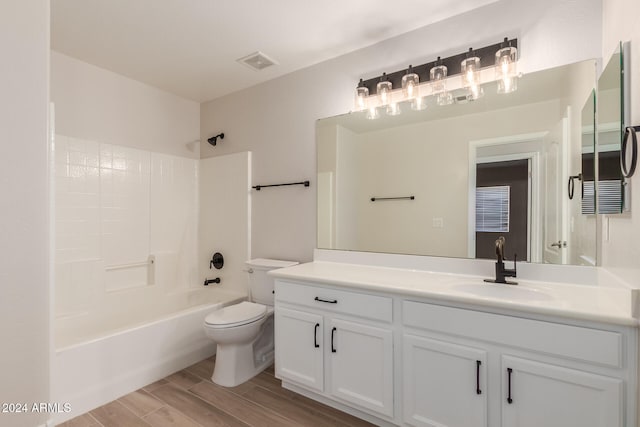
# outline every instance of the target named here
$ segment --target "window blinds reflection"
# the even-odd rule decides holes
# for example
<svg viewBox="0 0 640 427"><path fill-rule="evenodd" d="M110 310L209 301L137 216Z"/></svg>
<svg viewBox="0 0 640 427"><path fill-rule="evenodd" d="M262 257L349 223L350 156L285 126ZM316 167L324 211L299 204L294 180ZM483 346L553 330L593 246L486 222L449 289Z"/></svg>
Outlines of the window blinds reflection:
<svg viewBox="0 0 640 427"><path fill-rule="evenodd" d="M476 232L509 232L510 193L510 186L493 186L489 187L480 187L476 188Z"/></svg>
<svg viewBox="0 0 640 427"><path fill-rule="evenodd" d="M598 182L599 200L599 213L604 214L611 214L620 213L622 205L622 184L621 180L601 180ZM583 183L584 187L584 194L582 200L582 214L595 214L594 187L594 181L587 181Z"/></svg>

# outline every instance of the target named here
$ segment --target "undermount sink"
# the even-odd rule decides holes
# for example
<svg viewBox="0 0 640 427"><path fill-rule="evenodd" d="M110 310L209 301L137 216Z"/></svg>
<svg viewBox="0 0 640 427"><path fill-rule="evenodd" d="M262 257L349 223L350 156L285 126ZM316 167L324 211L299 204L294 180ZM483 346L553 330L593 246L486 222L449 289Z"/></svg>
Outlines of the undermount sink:
<svg viewBox="0 0 640 427"><path fill-rule="evenodd" d="M553 297L543 291L539 290L520 287L516 285L486 283L467 283L455 285L451 288L457 291L481 297L498 298L511 300L528 301L542 301L554 299Z"/></svg>

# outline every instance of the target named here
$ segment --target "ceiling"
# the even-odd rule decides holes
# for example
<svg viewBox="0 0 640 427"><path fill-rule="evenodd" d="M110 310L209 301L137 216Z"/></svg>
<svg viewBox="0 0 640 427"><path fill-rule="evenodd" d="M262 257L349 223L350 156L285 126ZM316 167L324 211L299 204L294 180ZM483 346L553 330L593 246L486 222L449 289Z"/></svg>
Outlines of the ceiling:
<svg viewBox="0 0 640 427"><path fill-rule="evenodd" d="M397 0L392 2L380 0L269 0L51 0L51 49L83 61L134 79L186 98L201 102L216 98L309 66L497 1L493 0ZM280 63L261 71L254 71L235 60L259 50Z"/></svg>

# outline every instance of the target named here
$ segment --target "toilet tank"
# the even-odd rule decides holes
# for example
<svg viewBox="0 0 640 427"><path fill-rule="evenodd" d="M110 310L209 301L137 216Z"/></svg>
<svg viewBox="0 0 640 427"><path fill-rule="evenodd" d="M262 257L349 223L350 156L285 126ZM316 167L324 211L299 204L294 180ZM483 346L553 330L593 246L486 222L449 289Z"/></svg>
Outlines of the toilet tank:
<svg viewBox="0 0 640 427"><path fill-rule="evenodd" d="M257 303L273 306L274 302L274 278L267 275L267 272L275 269L293 266L298 264L298 262L290 261L266 259L259 258L247 261L246 264L248 268L250 300Z"/></svg>

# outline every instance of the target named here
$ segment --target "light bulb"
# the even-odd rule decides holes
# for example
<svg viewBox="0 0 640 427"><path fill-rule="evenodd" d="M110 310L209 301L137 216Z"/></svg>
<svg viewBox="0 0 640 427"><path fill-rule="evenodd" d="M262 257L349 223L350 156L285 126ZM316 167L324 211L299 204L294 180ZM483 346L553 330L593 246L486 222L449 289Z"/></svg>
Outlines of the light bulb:
<svg viewBox="0 0 640 427"><path fill-rule="evenodd" d="M467 95L467 100L471 101L476 100L480 98L484 95L484 91L482 87L480 86L474 85L469 88L469 92Z"/></svg>
<svg viewBox="0 0 640 427"><path fill-rule="evenodd" d="M436 62L435 61L435 66L431 68L430 73L430 79L431 83L432 93L435 94L446 92L446 81L448 70L446 66L442 64L440 57L439 56Z"/></svg>
<svg viewBox="0 0 640 427"><path fill-rule="evenodd" d="M436 95L436 101L437 105L442 106L450 105L454 103L454 99L451 93L447 92L443 92Z"/></svg>
<svg viewBox="0 0 640 427"><path fill-rule="evenodd" d="M390 102L387 106L387 107L386 111L387 115L394 116L399 115L401 112L400 108L397 102Z"/></svg>
<svg viewBox="0 0 640 427"><path fill-rule="evenodd" d="M377 107L373 106L370 106L367 110L366 118L370 120L374 120L378 118L379 118Z"/></svg>
<svg viewBox="0 0 640 427"><path fill-rule="evenodd" d="M510 46L509 38L505 38L500 48L495 55L495 65L496 79L498 82L498 88L497 92L501 94L513 92L517 89L517 48Z"/></svg>
<svg viewBox="0 0 640 427"><path fill-rule="evenodd" d="M404 97L407 99L411 99L418 95L418 90L419 78L418 74L414 73L411 64L408 69L406 74L402 77L402 85Z"/></svg>
<svg viewBox="0 0 640 427"><path fill-rule="evenodd" d="M467 58L461 62L462 82L463 86L467 88L471 88L473 86L479 86L480 82L480 58L474 55L472 50L470 47Z"/></svg>
<svg viewBox="0 0 640 427"><path fill-rule="evenodd" d="M367 99L369 95L369 90L364 84L363 80L361 78L356 90L356 97L355 102L357 110L364 110L367 106Z"/></svg>
<svg viewBox="0 0 640 427"><path fill-rule="evenodd" d="M469 90L468 98L472 100L476 99L482 96L483 93L480 87L480 58L474 55L472 49L470 48L466 59L461 62L462 85Z"/></svg>
<svg viewBox="0 0 640 427"><path fill-rule="evenodd" d="M390 100L390 93L392 89L392 83L389 81L387 79L386 73L383 73L382 78L381 76L380 82L377 83L376 87L376 91L379 97L381 105L386 105Z"/></svg>
<svg viewBox="0 0 640 427"><path fill-rule="evenodd" d="M427 108L427 104L425 102L424 97L418 96L412 100L411 105L411 109L417 111L423 110Z"/></svg>

